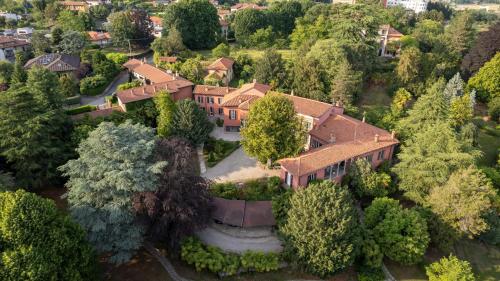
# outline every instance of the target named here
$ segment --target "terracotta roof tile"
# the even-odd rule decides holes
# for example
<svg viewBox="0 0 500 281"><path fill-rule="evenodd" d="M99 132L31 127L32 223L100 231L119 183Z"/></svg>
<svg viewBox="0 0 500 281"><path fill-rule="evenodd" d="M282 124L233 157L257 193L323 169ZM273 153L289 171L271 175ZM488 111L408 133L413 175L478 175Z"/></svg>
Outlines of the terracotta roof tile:
<svg viewBox="0 0 500 281"><path fill-rule="evenodd" d="M171 63L175 63L177 61L177 57L163 56L165 57L160 57L159 60L161 62Z"/></svg>
<svg viewBox="0 0 500 281"><path fill-rule="evenodd" d="M194 94L201 94L219 96L224 96L238 89L229 87L224 87L205 85L196 85L193 91Z"/></svg>
<svg viewBox="0 0 500 281"><path fill-rule="evenodd" d="M296 96L286 94L282 94L284 95L293 102L295 111L300 114L310 116L316 118L322 117L325 113L329 112L334 105L314 100Z"/></svg>
<svg viewBox="0 0 500 281"><path fill-rule="evenodd" d="M23 40L19 40L15 38L8 36L0 36L0 48L4 48L17 47L29 45L31 44L27 41Z"/></svg>
<svg viewBox="0 0 500 281"><path fill-rule="evenodd" d="M137 101L153 98L157 93L163 90L167 90L169 93L174 94L178 92L182 88L186 87L190 87L194 84L188 80L182 79L179 79L151 85L147 85L124 90L117 92L117 98L124 104Z"/></svg>
<svg viewBox="0 0 500 281"><path fill-rule="evenodd" d="M162 26L162 18L157 16L150 16L150 19L154 25L158 26Z"/></svg>
<svg viewBox="0 0 500 281"><path fill-rule="evenodd" d="M107 32L103 32L89 31L87 32L89 36L91 41L93 41L106 40L111 38L110 34Z"/></svg>
<svg viewBox="0 0 500 281"><path fill-rule="evenodd" d="M170 81L175 80L175 75L167 73L149 64L139 60L135 59L130 59L132 60L127 61L123 66L132 71L144 77L149 80L153 83L161 83ZM180 78L183 79L185 78Z"/></svg>
<svg viewBox="0 0 500 281"><path fill-rule="evenodd" d="M248 96L253 96L262 97L272 88L268 85L262 84L255 82L249 83L243 85L238 89L234 91L229 94L224 96L222 106L239 106L243 102L249 99Z"/></svg>
<svg viewBox="0 0 500 281"><path fill-rule="evenodd" d="M220 58L215 61L206 68L209 70L222 70L226 71L232 68L233 64L234 64L234 60L227 58L223 58L225 57L221 58Z"/></svg>
<svg viewBox="0 0 500 281"><path fill-rule="evenodd" d="M36 65L41 66L51 71L56 72L62 72L78 70L80 66L80 58L76 56L69 55L63 54L57 54L45 54L32 59L27 62L24 67L28 69Z"/></svg>

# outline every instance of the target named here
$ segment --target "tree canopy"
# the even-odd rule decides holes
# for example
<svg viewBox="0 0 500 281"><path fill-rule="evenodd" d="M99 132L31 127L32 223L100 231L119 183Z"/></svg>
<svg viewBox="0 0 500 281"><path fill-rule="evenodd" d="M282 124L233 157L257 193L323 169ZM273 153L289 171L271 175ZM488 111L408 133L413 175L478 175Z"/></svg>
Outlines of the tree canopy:
<svg viewBox="0 0 500 281"><path fill-rule="evenodd" d="M262 163L272 162L285 157L294 156L302 150L305 144L306 138L305 126L300 118L296 114L292 103L285 95L276 93L270 93L254 102L250 109L248 117L241 131L243 149L250 155L255 157Z"/></svg>
<svg viewBox="0 0 500 281"><path fill-rule="evenodd" d="M472 269L468 261L459 260L456 256L450 255L449 257L445 257L434 263L426 267L426 273L430 281L475 281L476 279L474 276Z"/></svg>
<svg viewBox="0 0 500 281"><path fill-rule="evenodd" d="M175 112L173 116L171 134L181 137L186 139L196 146L204 142L208 137L213 128L213 124L209 121L206 113L199 108L195 101L191 100L182 100L177 103Z"/></svg>

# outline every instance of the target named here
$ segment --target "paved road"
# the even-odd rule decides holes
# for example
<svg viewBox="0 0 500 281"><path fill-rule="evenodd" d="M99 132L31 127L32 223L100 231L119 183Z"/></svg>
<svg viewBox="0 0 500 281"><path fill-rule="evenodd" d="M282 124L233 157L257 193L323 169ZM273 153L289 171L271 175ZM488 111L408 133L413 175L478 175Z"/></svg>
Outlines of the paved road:
<svg viewBox="0 0 500 281"><path fill-rule="evenodd" d="M116 90L118 86L119 85L123 83L128 82L128 72L126 71L122 71L115 79L112 83L112 85L105 90L101 95L95 96L82 96L81 99L81 104L84 105L100 105L105 103L105 97L107 96L111 96Z"/></svg>
<svg viewBox="0 0 500 281"><path fill-rule="evenodd" d="M262 168L257 162L256 160L251 158L246 155L241 147L224 159L215 166L207 169L206 173L202 174L203 177L219 182L230 181L243 181L251 179L273 176L279 176L279 170L270 170Z"/></svg>

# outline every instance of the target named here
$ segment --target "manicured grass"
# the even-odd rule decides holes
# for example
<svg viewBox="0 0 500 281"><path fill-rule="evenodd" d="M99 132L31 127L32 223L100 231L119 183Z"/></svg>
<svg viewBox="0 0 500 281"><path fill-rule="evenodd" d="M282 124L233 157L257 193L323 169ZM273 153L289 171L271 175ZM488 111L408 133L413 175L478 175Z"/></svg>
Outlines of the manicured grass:
<svg viewBox="0 0 500 281"><path fill-rule="evenodd" d="M500 248L486 244L476 240L471 240L463 239L456 244L452 252L460 259L468 261L471 265L478 281L493 281L500 280ZM440 259L441 257L450 255L447 253L442 253L434 249L428 249L424 261L420 264L410 266L406 266L387 260L384 262L391 273L398 281L423 281L427 280L425 272L425 266Z"/></svg>
<svg viewBox="0 0 500 281"><path fill-rule="evenodd" d="M228 156L237 149L240 145L239 141L228 141L220 139L209 138L204 145L204 156L206 163L208 167L212 167Z"/></svg>
<svg viewBox="0 0 500 281"><path fill-rule="evenodd" d="M493 166L496 164L497 158L499 154L500 142L500 125L499 125L492 121L485 121L480 117L474 118L474 123L478 126L479 130L478 135L478 143L479 147L484 154L482 158L480 159L478 164L484 166Z"/></svg>
<svg viewBox="0 0 500 281"><path fill-rule="evenodd" d="M393 99L387 94L387 88L383 85L379 85L369 84L364 88L362 92L358 98L358 106L366 110L368 110L379 107L389 107Z"/></svg>

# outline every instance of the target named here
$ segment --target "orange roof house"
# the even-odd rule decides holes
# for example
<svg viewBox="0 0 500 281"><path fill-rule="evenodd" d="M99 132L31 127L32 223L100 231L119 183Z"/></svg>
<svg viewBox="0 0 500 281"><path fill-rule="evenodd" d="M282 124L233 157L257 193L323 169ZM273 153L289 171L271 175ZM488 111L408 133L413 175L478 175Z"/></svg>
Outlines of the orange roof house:
<svg viewBox="0 0 500 281"><path fill-rule="evenodd" d="M143 61L135 59L131 59L124 64L123 66L128 69L130 75L142 81L145 85L117 92L117 97L119 105L125 112L127 109L126 104L153 98L159 91L166 90L171 94L174 100L188 99L192 99L193 87L193 83L177 74L167 73Z"/></svg>
<svg viewBox="0 0 500 281"><path fill-rule="evenodd" d="M211 64L206 68L208 72L207 76L204 78L205 80L212 79L219 80L226 85L230 84L229 83L232 79L234 75L233 70L234 61L232 59L226 58L219 58Z"/></svg>
<svg viewBox="0 0 500 281"><path fill-rule="evenodd" d="M216 116L222 119L224 118L224 109L222 105L225 96L237 90L236 88L215 86L203 85L196 85L193 91L195 101L197 102L199 107L203 110L206 111L209 116Z"/></svg>
<svg viewBox="0 0 500 281"><path fill-rule="evenodd" d="M163 29L163 27L162 18L161 18L157 16L150 16L150 19L153 25L153 35L156 37L161 37Z"/></svg>
<svg viewBox="0 0 500 281"><path fill-rule="evenodd" d="M404 36L402 33L390 26L391 25L385 24L387 25L382 25L379 30L380 40L379 55L381 56L388 57L392 57L397 56L399 52L399 48L395 51L389 51L387 47L389 45L387 44L398 42L402 36Z"/></svg>
<svg viewBox="0 0 500 281"><path fill-rule="evenodd" d="M64 8L71 11L80 11L87 12L89 9L89 4L85 2L81 1L65 1L61 3Z"/></svg>
<svg viewBox="0 0 500 281"><path fill-rule="evenodd" d="M91 43L96 44L102 47L110 44L111 42L111 37L109 33L108 32L104 32L88 31L87 33L90 39Z"/></svg>

